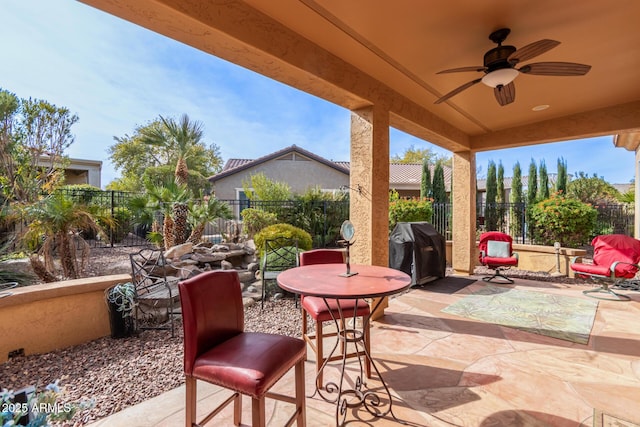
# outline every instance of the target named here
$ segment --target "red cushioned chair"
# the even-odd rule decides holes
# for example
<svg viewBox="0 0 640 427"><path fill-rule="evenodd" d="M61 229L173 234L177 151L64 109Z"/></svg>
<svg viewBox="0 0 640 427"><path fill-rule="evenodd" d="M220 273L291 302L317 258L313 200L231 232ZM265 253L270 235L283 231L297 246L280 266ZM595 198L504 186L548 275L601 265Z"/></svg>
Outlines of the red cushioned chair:
<svg viewBox="0 0 640 427"><path fill-rule="evenodd" d="M640 267L640 240L625 235L615 234L596 236L591 243L594 249L593 264L577 263L578 256L573 258L569 267L580 276L592 278L602 286L597 288L583 291L583 293L589 296L602 299L629 300L629 296L616 293L609 287L620 284L629 279L634 278ZM610 298L602 298L589 293L604 293L609 294Z"/></svg>
<svg viewBox="0 0 640 427"><path fill-rule="evenodd" d="M344 330L345 319L354 318L354 307L356 317L366 316L370 315L370 308L367 302L363 300L357 300L357 309L355 300L343 300L339 302L343 317L341 319L337 300L327 300L331 309L329 310L323 299L318 297L302 297L301 298L302 318L302 335L316 354L316 388L323 388L321 367L328 358L324 358L323 337L337 336L337 333L323 334L322 323L336 319L340 319L340 327ZM343 253L339 250L323 249L317 249L300 253L300 265L344 263ZM368 326L364 331L364 344L370 355L370 330ZM308 334L307 313L315 323L315 334ZM371 378L371 361L366 357L365 368L367 378ZM332 356L328 361L341 360L344 349L344 344L341 340L341 354ZM357 349L347 355L347 357L354 357L358 355Z"/></svg>
<svg viewBox="0 0 640 427"><path fill-rule="evenodd" d="M265 396L295 404L296 410L286 425L291 425L295 419L298 427L305 427L305 390L304 365L306 357L306 345L302 339L272 334L244 332L244 311L239 279L236 270L206 272L179 283L179 290L183 317L184 339L184 367L186 379L186 426L190 427L207 423L230 403L234 401L234 424L241 425L241 394L252 397L252 426L265 426ZM234 391L233 395L196 425L196 380L205 381ZM295 365L295 398L267 391Z"/></svg>
<svg viewBox="0 0 640 427"><path fill-rule="evenodd" d="M512 251L512 237L505 233L494 231L481 233L479 244L479 259L481 264L495 271L492 276L483 277L484 281L490 282L498 277L502 279L499 283L514 283L514 281L502 274L502 270L513 267L517 267L518 263L518 254Z"/></svg>

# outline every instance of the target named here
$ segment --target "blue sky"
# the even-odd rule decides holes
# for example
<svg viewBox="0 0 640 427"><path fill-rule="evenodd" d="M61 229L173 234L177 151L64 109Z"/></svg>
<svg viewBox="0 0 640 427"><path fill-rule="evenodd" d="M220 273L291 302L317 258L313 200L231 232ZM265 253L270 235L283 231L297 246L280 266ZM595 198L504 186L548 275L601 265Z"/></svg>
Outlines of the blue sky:
<svg viewBox="0 0 640 427"><path fill-rule="evenodd" d="M3 60L0 65L0 87L22 98L39 98L69 109L80 117L72 129L76 139L67 152L70 157L103 160L102 187L119 175L109 162L107 149L115 143L113 137L132 133L138 125L143 125L160 115L177 117L184 113L204 124L205 142L219 145L224 162L230 158L255 158L294 144L331 160L349 160L349 111L167 38L72 0L1 0L0 5L0 38L3 42ZM478 153L477 162L481 175L486 174L488 160L503 163L506 176L511 176L513 164L519 161L525 175L532 158L537 162L544 160L550 173L555 172L558 157L567 159L569 173L580 171L601 176L613 183L627 183L634 177L634 153L614 147L610 137L541 145L533 147ZM391 130L391 154L401 154L412 145L418 148L430 147L440 155L451 155L447 151L398 131Z"/></svg>

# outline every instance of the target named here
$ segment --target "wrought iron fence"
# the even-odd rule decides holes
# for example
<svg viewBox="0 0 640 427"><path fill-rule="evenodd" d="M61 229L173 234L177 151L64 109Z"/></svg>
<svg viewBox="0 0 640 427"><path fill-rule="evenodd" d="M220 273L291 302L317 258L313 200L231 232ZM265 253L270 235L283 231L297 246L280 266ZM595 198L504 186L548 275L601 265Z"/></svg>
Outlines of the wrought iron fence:
<svg viewBox="0 0 640 427"><path fill-rule="evenodd" d="M304 230L311 234L314 248L325 247L335 247L340 237L340 228L344 220L349 219L349 201L325 201L321 200L307 201L300 200L278 201L221 200L230 206L236 220L242 220L241 213L243 209L254 208L270 212L276 215L280 222L291 224ZM224 228L226 223L222 220L213 226L219 230Z"/></svg>
<svg viewBox="0 0 640 427"><path fill-rule="evenodd" d="M476 227L477 233L488 231L500 231L510 235L514 240L514 242L525 243L527 226L526 221L526 205L523 203L478 203L476 207Z"/></svg>
<svg viewBox="0 0 640 427"><path fill-rule="evenodd" d="M232 223L221 218L209 224L205 230L205 237L212 242L220 241L231 232L230 227L238 227L241 222L241 211L250 207L264 210L274 213L280 222L288 223L308 231L312 235L314 248L336 246L342 222L349 218L349 201L304 201L296 200L277 202L260 202L244 200L221 200L230 206L234 217ZM115 227L104 227L108 232L107 239L87 232L85 237L91 245L98 247L121 246L141 246L149 244L146 237L151 225L143 223L128 207L130 200L140 194L129 192L89 190L85 189L61 189L65 194L78 202L91 206L101 215L115 219ZM477 206L477 219L476 228L478 233L491 230L501 231L511 235L517 243L528 243L525 204L505 203L486 204L481 202ZM601 234L617 234L634 235L634 206L629 204L611 204L595 206L598 212L597 225L593 232L593 236ZM452 239L452 205L448 203L435 203L433 207L433 214L431 222L446 239ZM9 232L0 230L0 243L6 242ZM23 221L17 224L18 228L27 226Z"/></svg>
<svg viewBox="0 0 640 427"><path fill-rule="evenodd" d="M490 231L501 231L512 236L516 243L536 243L530 241L527 231L531 225L527 223L526 204L503 203L485 204L477 204L477 232ZM594 206L598 213L595 227L590 238L604 234L621 234L634 236L634 206L630 204L604 204Z"/></svg>
<svg viewBox="0 0 640 427"><path fill-rule="evenodd" d="M598 212L596 223L596 227L593 236L605 234L622 234L634 236L634 218L635 212L634 205L630 204L607 204L605 205L598 205L594 206Z"/></svg>

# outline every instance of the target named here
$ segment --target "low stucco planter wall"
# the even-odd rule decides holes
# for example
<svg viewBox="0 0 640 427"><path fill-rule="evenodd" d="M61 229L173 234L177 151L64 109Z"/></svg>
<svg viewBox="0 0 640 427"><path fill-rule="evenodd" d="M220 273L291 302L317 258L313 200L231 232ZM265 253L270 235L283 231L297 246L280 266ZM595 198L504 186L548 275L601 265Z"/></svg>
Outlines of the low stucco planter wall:
<svg viewBox="0 0 640 427"><path fill-rule="evenodd" d="M110 334L109 316L104 293L107 288L115 284L129 281L131 277L127 274L78 279L12 289L12 295L0 299L0 363L7 361L10 352L22 350L25 355L46 352L84 343ZM547 246L514 244L514 249L519 255L519 269L552 273L556 271L556 256L554 248ZM573 278L573 273L568 266L573 256L586 256L586 250L560 248L560 272ZM447 262L451 265L451 252L452 242L448 241L446 247Z"/></svg>
<svg viewBox="0 0 640 427"><path fill-rule="evenodd" d="M513 244L513 250L518 253L519 259L518 269L539 272L553 273L557 271L557 259L555 250L552 246ZM586 255L586 251L582 249L560 248L559 254L560 262L560 273L571 278L575 277L573 272L569 267L572 257L582 257ZM446 249L446 257L448 265L451 265L452 259L452 242L447 240ZM475 258L479 259L479 254L476 248Z"/></svg>
<svg viewBox="0 0 640 427"><path fill-rule="evenodd" d="M109 316L105 298L105 289L115 284L130 281L130 275L126 274L86 278L11 289L12 295L0 299L0 363L7 361L10 352L22 350L25 355L50 351L84 343L110 334Z"/></svg>

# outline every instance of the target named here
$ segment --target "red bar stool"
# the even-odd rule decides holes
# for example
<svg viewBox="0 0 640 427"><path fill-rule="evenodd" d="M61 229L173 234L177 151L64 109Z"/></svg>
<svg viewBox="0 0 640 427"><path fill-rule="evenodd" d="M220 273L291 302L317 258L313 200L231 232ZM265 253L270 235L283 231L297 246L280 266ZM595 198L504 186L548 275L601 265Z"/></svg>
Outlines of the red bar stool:
<svg viewBox="0 0 640 427"><path fill-rule="evenodd" d="M265 396L295 404L296 411L289 420L288 426L295 420L298 427L306 425L304 364L306 359L306 343L301 339L273 334L244 332L244 310L239 279L236 270L223 271L213 271L200 274L179 284L180 299L182 308L184 335L184 368L186 380L186 426L191 427L207 423L230 403L234 401L234 424L241 425L241 394L252 398L252 423L253 427L265 425ZM196 380L205 381L233 391L231 396L196 425ZM295 398L269 392L271 387L295 365Z"/></svg>

